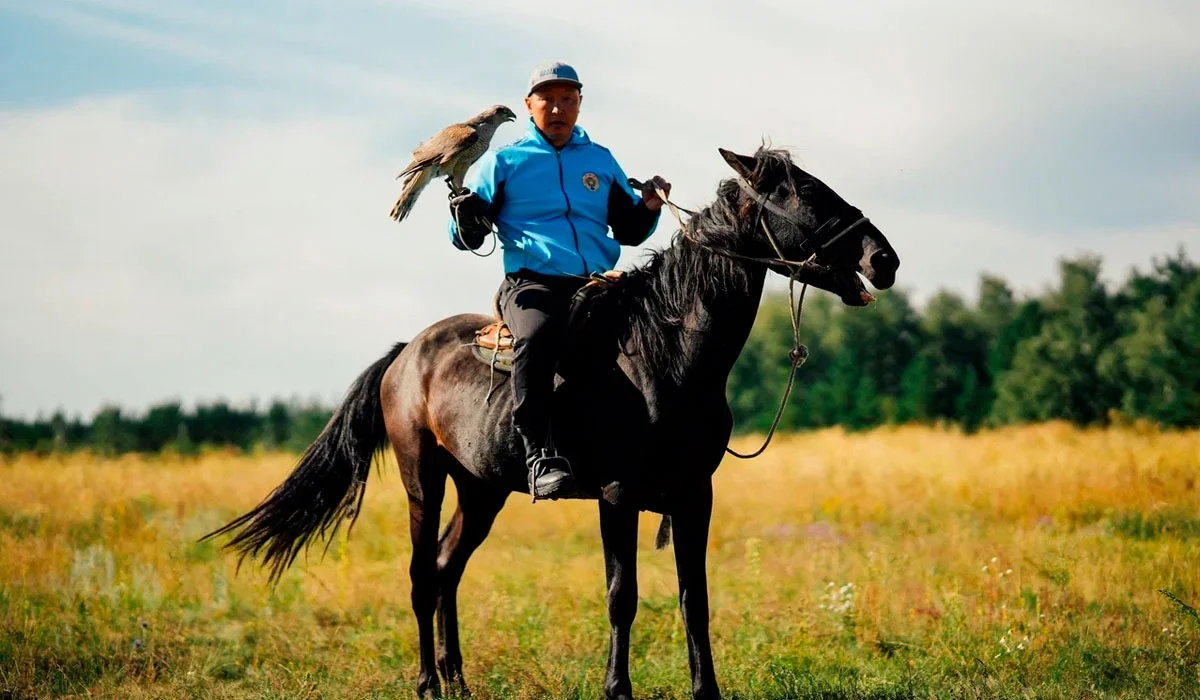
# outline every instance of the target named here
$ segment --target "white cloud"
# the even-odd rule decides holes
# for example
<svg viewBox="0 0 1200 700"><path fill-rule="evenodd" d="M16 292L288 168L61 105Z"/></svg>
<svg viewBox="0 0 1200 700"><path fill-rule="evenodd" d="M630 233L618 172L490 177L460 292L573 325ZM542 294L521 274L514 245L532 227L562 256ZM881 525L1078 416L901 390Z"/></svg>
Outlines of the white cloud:
<svg viewBox="0 0 1200 700"><path fill-rule="evenodd" d="M21 165L0 170L0 229L5 232L0 265L0 305L4 318L0 379L7 408L21 410L60 405L90 409L106 398L137 406L178 391L189 397L246 397L299 392L337 395L371 357L439 317L463 310L486 310L496 275L477 274L497 263L456 256L445 237L443 193L431 188L411 219L399 226L386 217L397 192L394 161L372 150L376 127L362 121L309 119L223 123L185 115L165 115L131 100L103 100L1 116L0 161ZM449 270L456 283L444 284Z"/></svg>
<svg viewBox="0 0 1200 700"><path fill-rule="evenodd" d="M279 15L259 16L217 10L211 7L164 6L132 0L52 0L41 4L13 8L78 33L219 68L233 76L254 81L259 94L283 90L302 100L316 93L326 106L339 103L351 108L366 99L380 105L402 105L419 113L426 103L468 114L478 110L469 93L446 89L435 79L422 78L411 62L421 54L413 50L372 50L368 44L356 44L344 32L334 39L326 28L340 16L334 11L315 17L301 13L300 18L289 18L284 7Z"/></svg>
<svg viewBox="0 0 1200 700"><path fill-rule="evenodd" d="M704 205L728 170L715 153L718 145L749 152L766 136L867 213L895 243L903 262L899 282L922 300L942 286L973 295L981 271L1004 275L1021 291L1035 292L1055 278L1058 257L1088 250L1102 254L1111 278L1197 237L1198 154L1194 143L1156 146L1181 157L1162 173L1125 161L1138 187L1121 196L1156 197L1157 216L1117 227L1088 220L1084 185L1065 198L1050 189L1070 182L1012 176L1013 162L1059 160L1058 176L1088 182L1091 172L1072 171L1094 114L1196 108L1200 52L1188 33L1200 10L1188 6L1093 4L882 2L850 6L811 2L648 4L627 0L549 15L535 2L445 4L438 2L305 3L270 14L238 4L157 4L139 0L62 0L15 8L79 33L214 67L229 75L229 86L106 96L0 113L0 384L5 412L28 413L61 405L88 413L105 399L136 408L165 397L240 399L297 393L332 400L389 344L452 312L487 309L501 274L499 257L481 260L451 248L445 234L444 190L432 188L403 226L386 219L408 151L435 129L500 99L520 110L519 86L535 61L563 56L579 65L586 85L583 124L634 175L664 174L685 207ZM1039 206L1070 205L1053 214L1080 222L1068 235L1024 203L1035 186ZM1154 123L1115 120L1109 131L1129 127L1128 142L1149 148ZM662 246L674 228L666 218L648 246ZM1000 186L986 180L999 163L1007 163ZM1020 225L1005 207L1010 199L1028 220ZM497 141L515 138L521 126L507 125ZM1020 153L1031 144L1063 152ZM643 257L627 250L622 268Z"/></svg>

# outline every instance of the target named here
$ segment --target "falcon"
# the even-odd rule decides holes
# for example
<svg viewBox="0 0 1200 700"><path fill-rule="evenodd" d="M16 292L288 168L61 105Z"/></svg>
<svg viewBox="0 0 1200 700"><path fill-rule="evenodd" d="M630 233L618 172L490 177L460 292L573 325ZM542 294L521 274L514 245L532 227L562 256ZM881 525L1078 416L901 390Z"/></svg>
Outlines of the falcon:
<svg viewBox="0 0 1200 700"><path fill-rule="evenodd" d="M486 152L496 129L504 122L516 120L516 114L506 106L497 104L487 108L467 121L452 124L418 145L412 154L414 160L396 177L403 180L403 189L391 212L391 218L398 222L403 220L410 212L422 190L436 178L444 176L454 195L463 192L463 181L470 166Z"/></svg>

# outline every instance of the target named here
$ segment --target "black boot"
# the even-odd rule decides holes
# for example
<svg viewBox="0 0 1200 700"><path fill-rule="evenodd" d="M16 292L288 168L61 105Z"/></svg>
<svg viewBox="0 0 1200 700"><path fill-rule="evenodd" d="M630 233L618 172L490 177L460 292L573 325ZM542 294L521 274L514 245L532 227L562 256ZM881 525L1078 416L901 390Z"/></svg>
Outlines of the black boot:
<svg viewBox="0 0 1200 700"><path fill-rule="evenodd" d="M541 446L523 438L526 450L526 463L529 470L529 487L533 501L540 499L554 500L572 494L576 489L569 461L552 446Z"/></svg>

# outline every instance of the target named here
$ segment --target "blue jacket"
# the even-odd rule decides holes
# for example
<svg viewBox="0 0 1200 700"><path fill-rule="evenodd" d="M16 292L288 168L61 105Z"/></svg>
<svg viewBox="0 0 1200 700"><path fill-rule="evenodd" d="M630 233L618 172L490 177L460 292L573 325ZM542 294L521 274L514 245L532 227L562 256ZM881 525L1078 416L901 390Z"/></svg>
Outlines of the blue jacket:
<svg viewBox="0 0 1200 700"><path fill-rule="evenodd" d="M619 259L620 245L637 245L645 241L656 229L660 211L651 212L629 186L624 172L608 149L591 141L585 131L576 125L571 141L558 151L544 138L530 118L525 136L497 151L486 153L475 165L463 184L488 204L488 218L495 223L503 252L506 274L522 268L549 275L588 275L613 269ZM452 216L449 225L450 238L456 247L466 250Z"/></svg>

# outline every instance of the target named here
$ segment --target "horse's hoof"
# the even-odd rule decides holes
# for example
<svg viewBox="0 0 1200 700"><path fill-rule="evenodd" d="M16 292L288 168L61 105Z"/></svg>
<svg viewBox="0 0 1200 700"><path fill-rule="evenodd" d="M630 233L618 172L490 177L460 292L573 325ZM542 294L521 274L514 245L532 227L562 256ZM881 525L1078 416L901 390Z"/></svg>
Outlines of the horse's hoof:
<svg viewBox="0 0 1200 700"><path fill-rule="evenodd" d="M439 700L443 697L439 683L434 682L428 683L418 683L418 697L422 700Z"/></svg>

